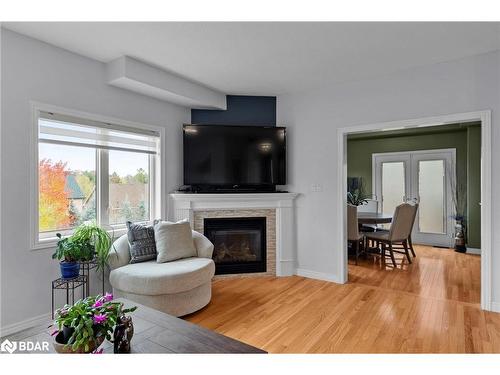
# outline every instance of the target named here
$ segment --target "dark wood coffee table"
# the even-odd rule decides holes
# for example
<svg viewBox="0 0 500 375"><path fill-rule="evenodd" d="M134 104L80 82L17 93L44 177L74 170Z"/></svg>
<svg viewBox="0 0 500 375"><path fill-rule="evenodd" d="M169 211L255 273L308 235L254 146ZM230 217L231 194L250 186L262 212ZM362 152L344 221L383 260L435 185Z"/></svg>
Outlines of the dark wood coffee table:
<svg viewBox="0 0 500 375"><path fill-rule="evenodd" d="M125 307L138 306L137 310L131 314L134 326L134 335L131 341L131 353L255 353L266 353L265 351L183 320L126 299L115 299L124 303ZM48 320L47 324L31 328L18 333L5 337L12 341L49 341L49 352L55 352L50 334L55 330L47 327L52 323ZM105 353L113 353L113 344L105 340L101 347Z"/></svg>

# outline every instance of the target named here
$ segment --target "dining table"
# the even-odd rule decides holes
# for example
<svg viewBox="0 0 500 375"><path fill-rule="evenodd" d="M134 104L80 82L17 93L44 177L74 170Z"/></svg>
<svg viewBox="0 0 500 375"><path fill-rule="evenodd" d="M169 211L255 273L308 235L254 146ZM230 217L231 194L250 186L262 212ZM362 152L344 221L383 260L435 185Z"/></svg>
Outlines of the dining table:
<svg viewBox="0 0 500 375"><path fill-rule="evenodd" d="M361 225L370 225L387 224L392 222L392 215L388 214L381 213L375 212L358 212L358 224L361 230ZM370 247L368 241L364 240L364 252L370 254L380 254L378 247Z"/></svg>
<svg viewBox="0 0 500 375"><path fill-rule="evenodd" d="M391 223L392 221L392 215L388 214L373 212L358 212L358 222L360 225L363 224L384 224Z"/></svg>

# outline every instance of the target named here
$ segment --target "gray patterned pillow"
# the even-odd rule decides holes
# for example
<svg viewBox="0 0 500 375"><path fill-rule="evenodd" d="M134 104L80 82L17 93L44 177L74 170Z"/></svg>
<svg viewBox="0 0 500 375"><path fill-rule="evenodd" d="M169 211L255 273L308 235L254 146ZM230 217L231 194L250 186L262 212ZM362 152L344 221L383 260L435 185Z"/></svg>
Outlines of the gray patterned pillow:
<svg viewBox="0 0 500 375"><path fill-rule="evenodd" d="M149 260L156 259L157 255L154 233L154 229L152 226L148 226L127 221L126 226L127 224L128 231L127 235L129 244L131 258L130 263L137 263Z"/></svg>

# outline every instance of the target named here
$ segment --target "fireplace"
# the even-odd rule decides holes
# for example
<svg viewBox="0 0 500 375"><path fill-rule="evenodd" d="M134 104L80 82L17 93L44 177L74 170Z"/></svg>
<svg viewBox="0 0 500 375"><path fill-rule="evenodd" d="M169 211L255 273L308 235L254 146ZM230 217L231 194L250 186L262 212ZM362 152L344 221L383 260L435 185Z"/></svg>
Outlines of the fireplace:
<svg viewBox="0 0 500 375"><path fill-rule="evenodd" d="M266 217L229 217L227 218L206 218L203 220L204 226L204 233L214 245L213 259L216 265L216 274L230 274L247 273L266 272L267 268L266 263Z"/></svg>

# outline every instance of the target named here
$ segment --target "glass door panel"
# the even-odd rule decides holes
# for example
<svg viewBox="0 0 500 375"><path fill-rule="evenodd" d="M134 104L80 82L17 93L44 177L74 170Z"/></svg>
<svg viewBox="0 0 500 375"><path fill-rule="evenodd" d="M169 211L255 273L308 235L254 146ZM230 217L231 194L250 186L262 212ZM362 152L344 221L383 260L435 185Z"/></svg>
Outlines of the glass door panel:
<svg viewBox="0 0 500 375"><path fill-rule="evenodd" d="M404 201L406 189L405 176L405 163L401 161L399 162L382 162L382 184L381 209L382 213L392 215L396 207ZM389 228L391 224L385 224L383 227Z"/></svg>
<svg viewBox="0 0 500 375"><path fill-rule="evenodd" d="M418 195L420 204L419 207L419 231L425 233L446 234L446 206L445 201L446 197L445 172L445 164L444 160L424 160L418 162Z"/></svg>

